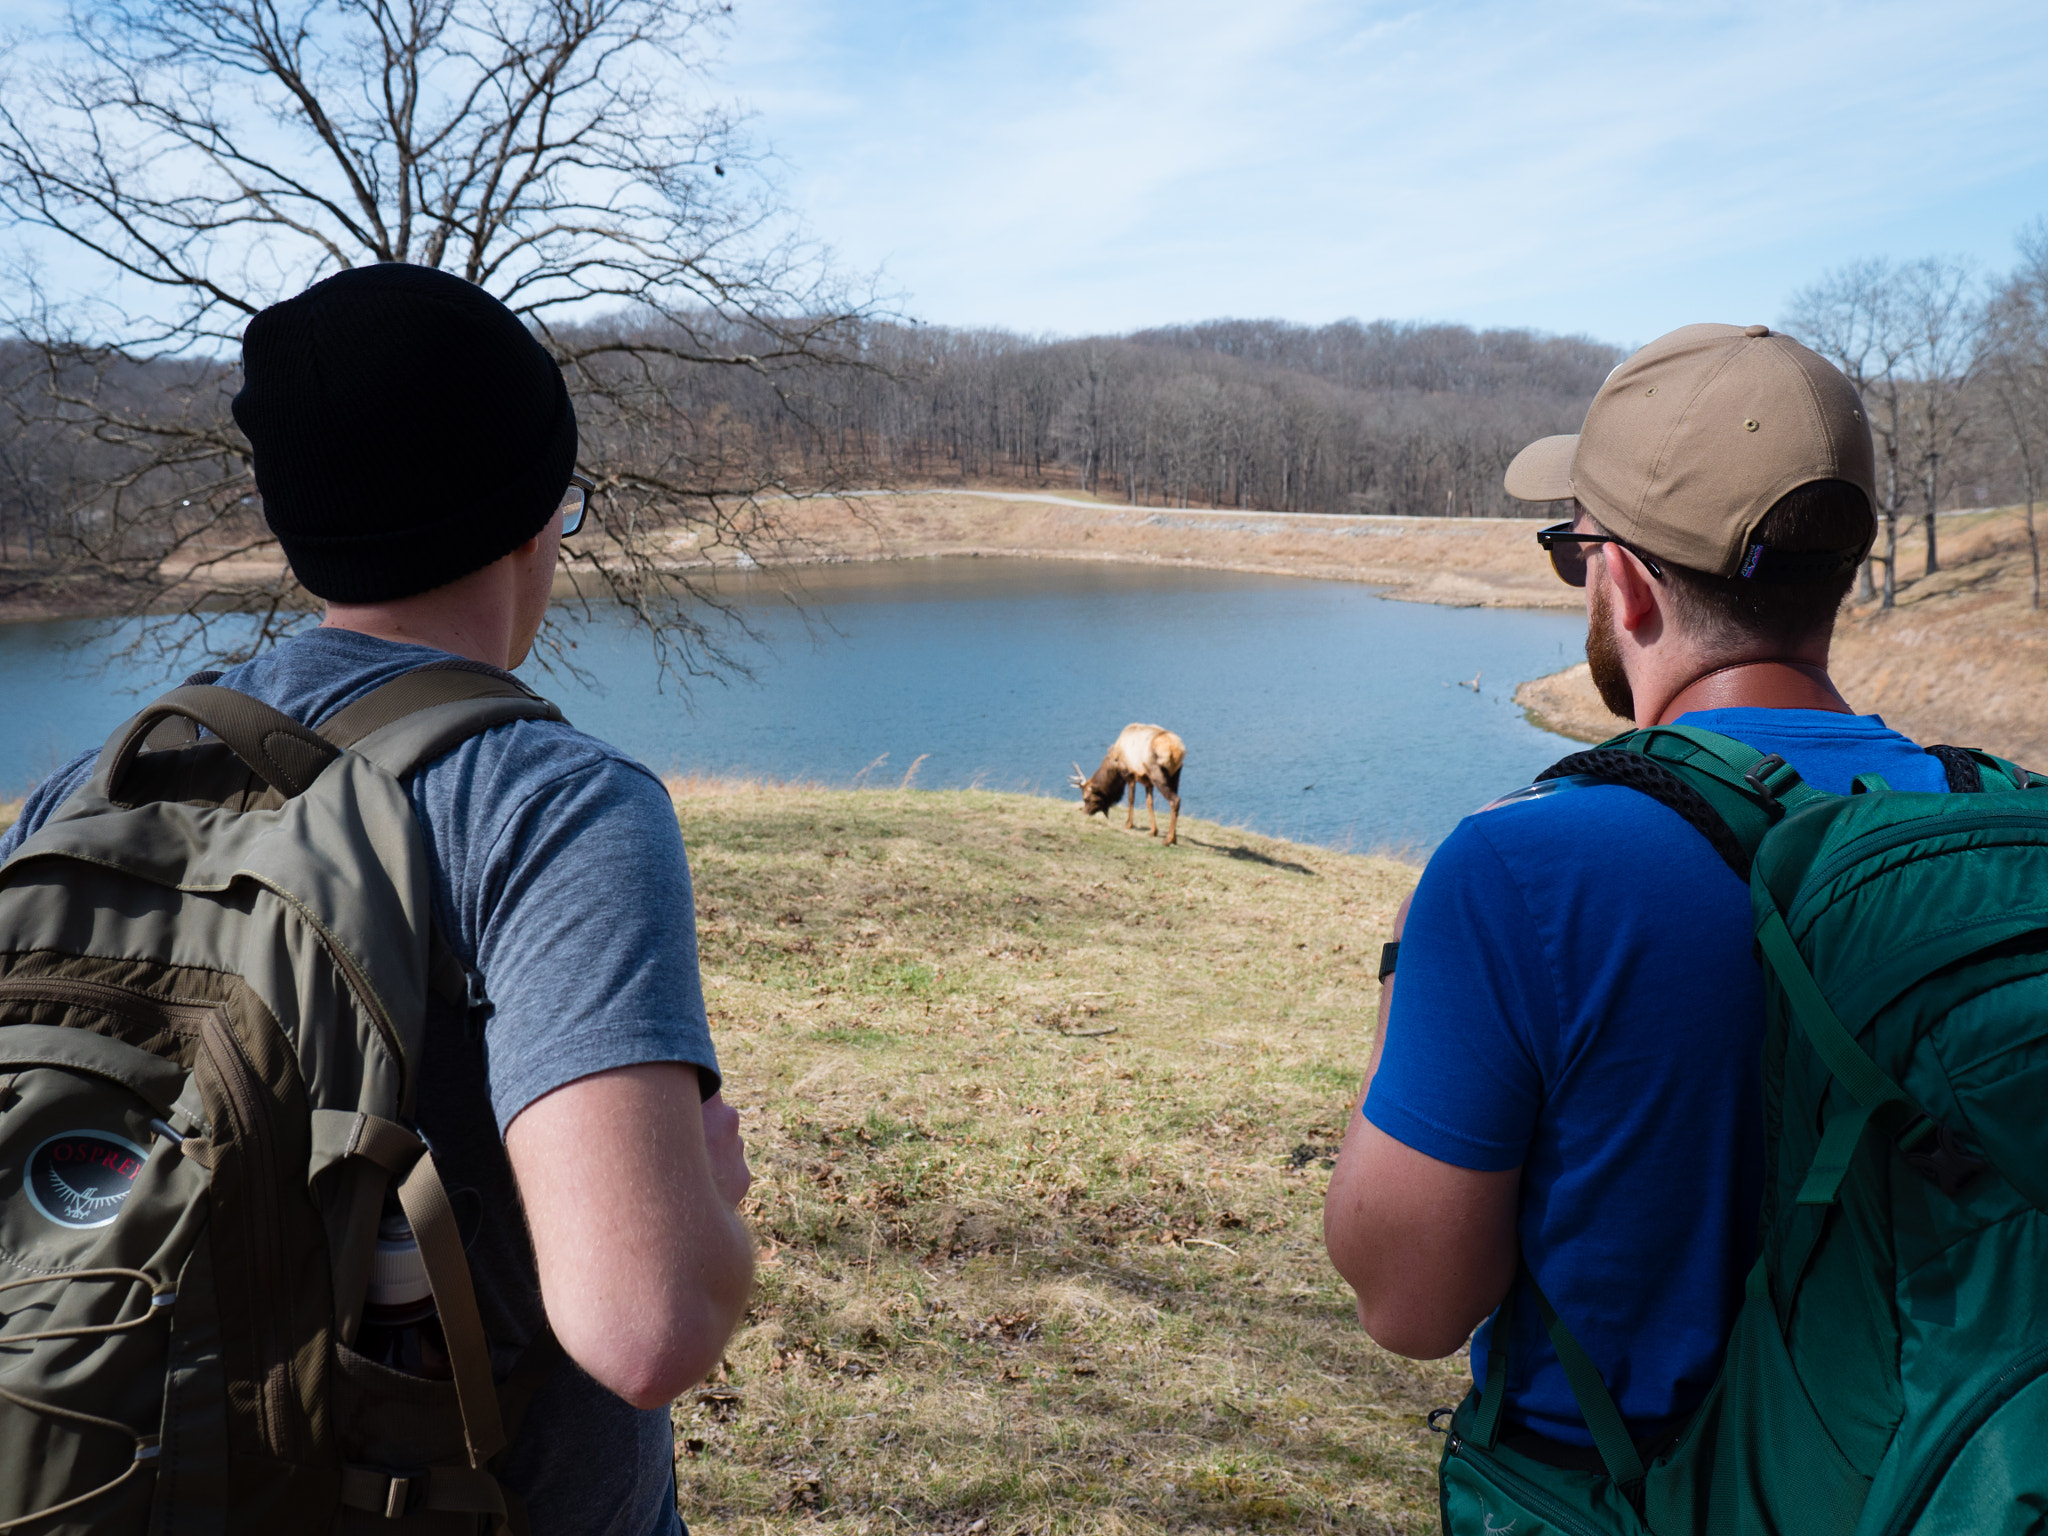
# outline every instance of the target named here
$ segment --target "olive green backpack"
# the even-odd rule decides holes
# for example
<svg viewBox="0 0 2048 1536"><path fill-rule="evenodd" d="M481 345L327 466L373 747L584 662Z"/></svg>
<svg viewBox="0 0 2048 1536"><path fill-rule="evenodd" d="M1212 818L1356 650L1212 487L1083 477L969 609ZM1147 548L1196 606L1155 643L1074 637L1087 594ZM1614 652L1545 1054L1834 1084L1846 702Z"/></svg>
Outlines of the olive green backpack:
<svg viewBox="0 0 2048 1536"><path fill-rule="evenodd" d="M1667 1536L1879 1536L2038 1532L2048 1527L2048 792L2048 783L1989 755L1937 746L1952 793L1902 793L1867 774L1847 797L1817 792L1782 761L1710 732L1663 726L1631 733L1562 761L1544 776L1622 783L1655 796L1700 830L1751 889L1768 1011L1762 1072L1768 1154L1761 1245L1717 1385L1676 1442L1641 1454L1593 1364L1537 1289L1527 1283L1607 1471L1566 1471L1517 1453L1498 1436L1510 1331L1531 1321L1501 1309L1487 1379L1450 1417L1440 1480L1447 1532Z"/></svg>
<svg viewBox="0 0 2048 1536"><path fill-rule="evenodd" d="M471 1533L522 1524L492 1473L507 1432L462 1245L435 1164L409 1126L429 989L468 999L471 979L431 931L428 860L403 781L411 771L493 723L560 713L498 672L455 662L407 674L343 710L317 733L244 694L201 684L177 688L114 733L86 784L0 868L0 1533ZM353 1353L382 1208L393 1185L424 1257L453 1369L452 1382L399 1374Z"/></svg>

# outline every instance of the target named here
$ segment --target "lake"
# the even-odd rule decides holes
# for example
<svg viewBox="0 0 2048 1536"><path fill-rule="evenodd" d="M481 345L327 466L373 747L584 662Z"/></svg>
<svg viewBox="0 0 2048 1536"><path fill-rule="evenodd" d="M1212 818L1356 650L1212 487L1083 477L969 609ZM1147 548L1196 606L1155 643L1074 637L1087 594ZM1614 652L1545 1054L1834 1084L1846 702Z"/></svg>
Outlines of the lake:
<svg viewBox="0 0 2048 1536"><path fill-rule="evenodd" d="M571 628L588 685L529 664L524 673L580 726L616 743L656 769L897 786L915 763L917 788L983 786L1065 796L1072 761L1092 771L1124 723L1146 721L1174 729L1188 744L1182 791L1186 814L1328 846L1427 853L1467 811L1520 784L1578 744L1532 727L1511 700L1516 684L1582 658L1584 619L1559 612L1448 608L1383 600L1357 584L1112 563L957 558L806 569L806 619L768 576L734 577L723 587L761 641L739 643L756 679L661 687L648 644L612 616ZM162 680L100 671L117 640L75 645L90 625L0 625L1 790L18 791L76 752L98 744Z"/></svg>

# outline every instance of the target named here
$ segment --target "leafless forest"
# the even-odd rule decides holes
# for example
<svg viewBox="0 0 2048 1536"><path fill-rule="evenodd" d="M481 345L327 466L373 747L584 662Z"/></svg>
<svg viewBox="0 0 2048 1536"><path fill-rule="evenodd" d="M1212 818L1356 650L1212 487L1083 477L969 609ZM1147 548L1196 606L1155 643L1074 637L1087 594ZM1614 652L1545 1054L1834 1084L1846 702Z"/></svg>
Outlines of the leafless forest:
<svg viewBox="0 0 2048 1536"><path fill-rule="evenodd" d="M594 0L573 7L491 0L114 0L76 8L46 45L0 63L0 228L29 236L78 279L54 298L35 271L17 275L0 316L0 594L64 590L68 604L143 615L177 646L258 648L302 621L306 600L273 558L241 438L230 417L237 339L250 314L346 264L412 260L463 274L513 305L564 366L601 496L569 568L589 594L626 605L675 668L721 665L674 552L735 547L773 558L781 493L978 482L1074 489L1142 504L1457 517L1525 513L1500 487L1506 462L1534 436L1572 430L1622 349L1580 337L1402 322L1223 320L1079 340L916 324L793 232L735 119L699 88L728 13L719 0ZM2025 237L2013 272L1988 275L1953 261L1855 262L1797 293L1780 323L1833 358L1862 389L1880 448L1881 541L1865 585L1891 602L1900 519L1924 518L1933 566L1935 509L2035 498L2048 472L2048 226ZM206 634L223 608L261 616L217 642Z"/></svg>
<svg viewBox="0 0 2048 1536"><path fill-rule="evenodd" d="M2040 608L2041 587L2036 505L2048 459L2048 220L2020 234L2018 264L2007 274L1984 274L1965 261L1929 257L1902 263L1873 259L1845 264L1795 295L1784 325L1840 367L1861 393L1876 449L1879 541L1861 575L1860 597L1894 607L1898 580L1898 535L1902 519L1918 515L1925 531L1925 575L1939 571L1938 510L2022 502L2032 562L2032 607Z"/></svg>
<svg viewBox="0 0 2048 1536"><path fill-rule="evenodd" d="M992 483L1072 489L1139 504L1406 515L1525 515L1500 488L1505 463L1534 436L1577 429L1588 401L1623 350L1583 338L1380 321L1311 327L1274 320L1225 320L1104 337L1061 339L838 316L826 348L800 368L746 368L685 358L672 320L652 313L635 323L557 324L547 334L582 372L587 466L613 486L646 483L662 462L690 464L695 478L674 489L697 506L741 503L765 491ZM1995 288L1969 291L1969 275L1939 264L1849 267L1800 294L1786 324L1840 363L1865 392L1880 445L1880 498L1887 523L1941 508L2023 500L2038 476L2048 325L2042 264L2032 261ZM217 406L234 383L233 365L135 359L16 343L0 349L11 422L0 438L0 560L12 568L87 563L111 570L136 538L161 559L165 506L184 499L249 508L247 473ZM747 319L700 316L689 347L718 358L755 355L778 337ZM122 519L130 503L148 509L131 536Z"/></svg>
<svg viewBox="0 0 2048 1536"><path fill-rule="evenodd" d="M1116 337L1041 340L1006 332L892 324L868 324L858 338L858 368L818 369L792 403L742 378L701 373L684 382L677 407L695 420L727 422L749 442L768 444L775 470L793 485L920 484L989 481L1067 486L1138 503L1308 511L1459 515L1515 513L1498 484L1506 463L1531 436L1573 429L1620 350L1582 339L1441 325L1341 322L1320 329L1274 321L1225 320Z"/></svg>
<svg viewBox="0 0 2048 1536"><path fill-rule="evenodd" d="M1517 331L1346 321L1317 329L1276 321L1220 321L1113 337L1055 340L886 322L840 323L835 358L800 375L667 361L659 371L659 402L623 422L585 398L586 457L597 474L629 475L651 455L641 436L668 435L683 459L710 470L703 494L994 481L1071 487L1143 504L1438 515L1518 515L1499 485L1507 461L1533 436L1575 429L1595 388L1623 354L1612 345ZM43 350L19 344L0 354L15 418L0 447L0 560L12 562L84 547L122 508L125 475L140 470L152 481L151 507L166 499L166 478L216 496L238 462L163 463L157 440L114 439L104 418L182 426L186 402L233 387L232 367L74 358L54 370ZM643 324L560 327L555 336L616 388L628 371L603 350L620 344L634 372L668 327L653 317ZM738 355L756 348L749 327L703 319L695 342ZM226 448L233 428L214 421L208 447Z"/></svg>

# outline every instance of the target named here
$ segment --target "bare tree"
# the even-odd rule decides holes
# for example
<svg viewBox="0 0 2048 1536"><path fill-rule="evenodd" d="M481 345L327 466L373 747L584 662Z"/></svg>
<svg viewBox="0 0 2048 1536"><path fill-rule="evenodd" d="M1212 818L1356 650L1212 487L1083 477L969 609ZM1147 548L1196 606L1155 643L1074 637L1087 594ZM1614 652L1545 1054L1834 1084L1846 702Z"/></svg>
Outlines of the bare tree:
<svg viewBox="0 0 2048 1536"><path fill-rule="evenodd" d="M1904 265L1897 271L1900 319L1912 329L1912 374L1907 421L1911 450L1920 471L1926 544L1925 574L1939 570L1936 523L1940 494L1938 475L1944 457L1954 464L1957 449L1968 443L1977 401L1972 387L1985 345L1984 311L1974 270L1963 261L1927 258Z"/></svg>
<svg viewBox="0 0 2048 1536"><path fill-rule="evenodd" d="M2022 262L1995 296L1989 308L1983 378L2005 426L2019 468L2026 507L2026 525L2031 569L2030 608L2041 607L2041 555L2035 512L2048 466L2048 223L2042 223L2021 238Z"/></svg>
<svg viewBox="0 0 2048 1536"><path fill-rule="evenodd" d="M1224 321L1121 337L1049 340L996 331L876 324L864 334L863 351L877 367L831 378L832 414L844 451L871 465L875 479L1016 479L1065 484L1142 503L1300 511L1519 515L1527 509L1506 496L1499 477L1516 451L1533 437L1574 429L1619 351L1577 338L1349 321L1315 328L1278 321Z"/></svg>
<svg viewBox="0 0 2048 1536"><path fill-rule="evenodd" d="M1901 311L1897 270L1883 260L1865 260L1837 269L1795 296L1783 327L1836 365L1857 389L1881 457L1878 510L1885 534L1884 554L1865 564L1858 592L1865 601L1873 596L1868 564L1884 565L1883 608L1891 609L1896 603L1898 522L1904 497L1900 458L1906 428L1906 395L1916 340Z"/></svg>
<svg viewBox="0 0 2048 1536"><path fill-rule="evenodd" d="M344 266L396 260L446 269L486 288L528 321L564 365L602 492L593 512L602 540L578 542L573 570L583 591L621 601L656 635L664 663L678 673L729 662L703 621L684 555L774 538L760 492L778 483L772 445L679 421L674 401L692 373L734 369L757 379L785 413L784 433L812 432L805 379L820 361L843 361L868 302L835 284L819 252L790 234L731 111L706 102L703 68L729 7L701 0L78 0L58 38L23 49L0 86L0 212L84 262L84 281L20 306L17 326L44 359L43 419L70 424L100 444L117 478L79 506L84 554L143 611L170 601L192 623L223 604L264 614L245 647L288 629L307 599L279 577L252 596L247 573L266 545L241 440L225 408L235 380L222 361L255 311ZM165 388L120 392L140 369Z"/></svg>
<svg viewBox="0 0 2048 1536"><path fill-rule="evenodd" d="M1784 327L1837 365L1857 388L1882 459L1878 511L1885 529L1885 553L1872 559L1885 567L1882 607L1895 606L1898 522L1906 501L1908 479L1917 482L1927 543L1925 575L1939 570L1936 519L1940 496L1939 466L1968 443L1976 399L1972 386L1983 346L1983 313L1972 269L1957 260L1927 258L1899 265L1882 260L1861 261L1839 268L1795 296ZM1858 588L1863 599L1873 597L1867 564Z"/></svg>

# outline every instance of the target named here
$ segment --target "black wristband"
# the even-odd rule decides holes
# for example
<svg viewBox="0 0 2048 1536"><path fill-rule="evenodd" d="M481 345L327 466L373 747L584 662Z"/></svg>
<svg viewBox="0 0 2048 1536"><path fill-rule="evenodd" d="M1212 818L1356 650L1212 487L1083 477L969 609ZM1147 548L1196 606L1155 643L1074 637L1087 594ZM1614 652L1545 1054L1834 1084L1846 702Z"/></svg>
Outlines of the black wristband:
<svg viewBox="0 0 2048 1536"><path fill-rule="evenodd" d="M1399 940L1383 944L1378 977L1383 981L1395 971L1399 948Z"/></svg>

